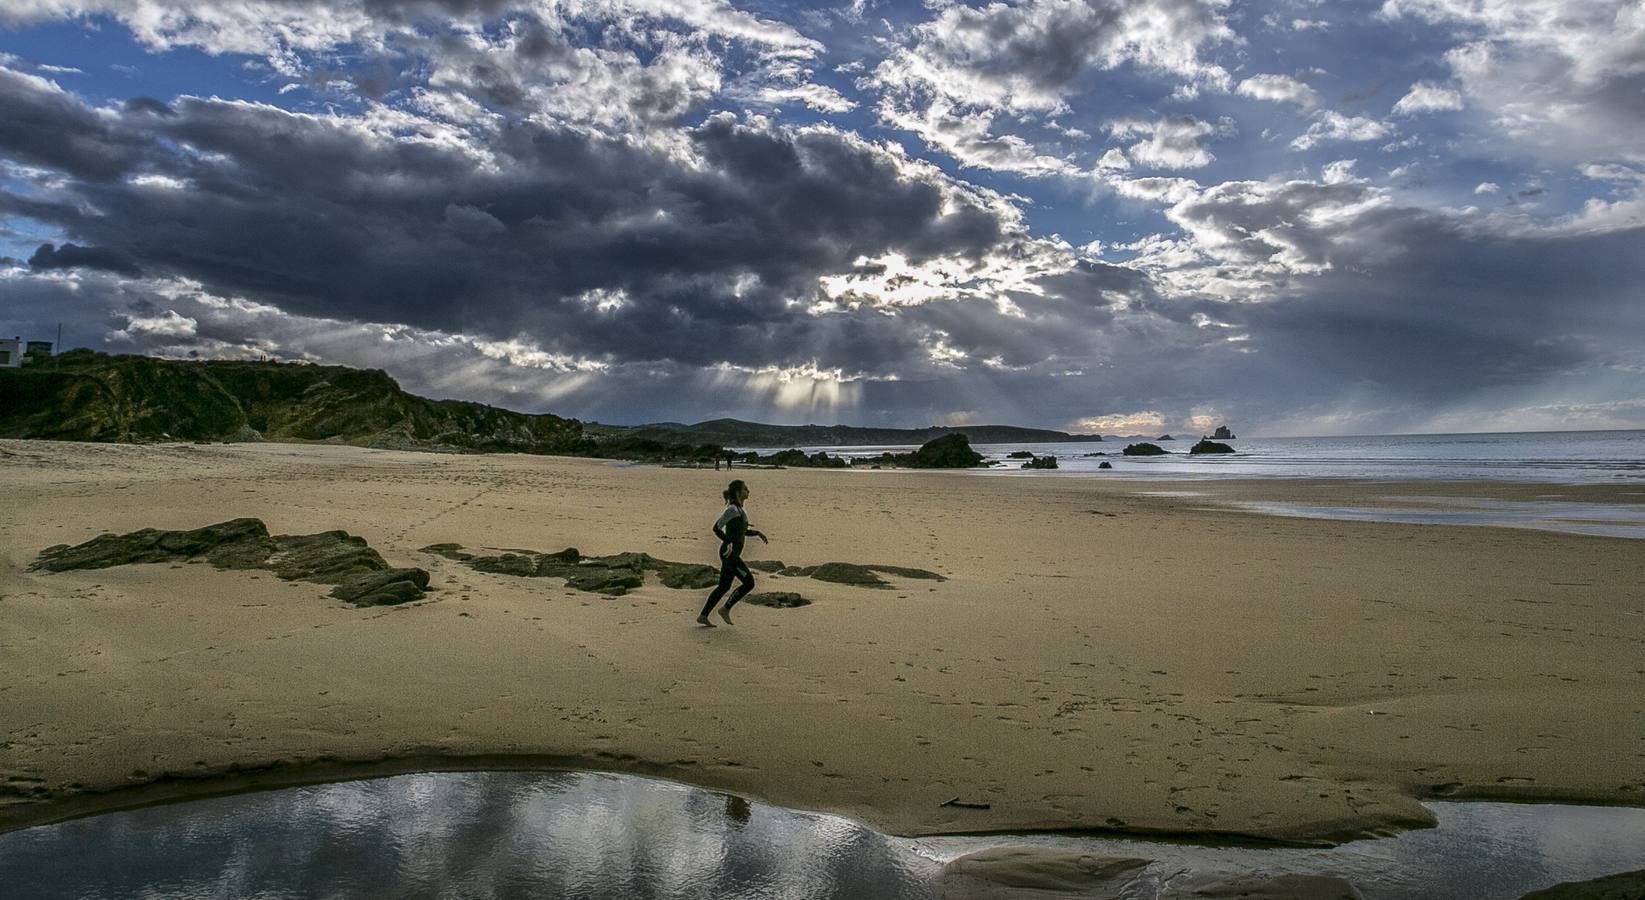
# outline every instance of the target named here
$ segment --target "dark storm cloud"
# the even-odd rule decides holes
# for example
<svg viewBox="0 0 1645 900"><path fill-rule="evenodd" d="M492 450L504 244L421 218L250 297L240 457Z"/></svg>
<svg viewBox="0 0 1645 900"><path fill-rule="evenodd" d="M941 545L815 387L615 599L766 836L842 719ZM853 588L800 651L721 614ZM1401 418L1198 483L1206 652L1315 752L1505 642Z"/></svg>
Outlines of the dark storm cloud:
<svg viewBox="0 0 1645 900"><path fill-rule="evenodd" d="M58 170L78 178L101 180L116 177L130 169L143 150L144 140L108 123L67 93L46 80L0 67L0 155L18 162Z"/></svg>
<svg viewBox="0 0 1645 900"><path fill-rule="evenodd" d="M718 116L684 133L691 155L577 129L518 122L466 147L397 137L353 120L299 115L255 104L182 97L167 116L153 116L145 104L123 113L94 112L41 83L0 82L4 108L33 110L28 130L0 130L0 153L84 178L43 197L5 196L5 209L65 230L75 241L153 273L195 278L223 295L241 294L295 313L503 336L526 333L557 349L589 355L708 364L727 358L727 342L755 362L793 362L835 345L850 363L887 367L900 358L906 341L863 333L842 342L835 333L853 330L838 319L798 316L790 303L814 297L818 275L849 270L857 258L895 251L915 260L935 255L977 256L1001 241L1007 227L997 213L963 197L938 175L910 170L896 155L830 129L779 130ZM596 309L591 290L617 297L611 309Z"/></svg>
<svg viewBox="0 0 1645 900"><path fill-rule="evenodd" d="M30 268L39 271L62 269L85 268L99 269L129 275L140 274L139 268L128 258L119 253L102 248L82 247L69 242L59 248L50 243L45 243L38 248L28 261Z"/></svg>

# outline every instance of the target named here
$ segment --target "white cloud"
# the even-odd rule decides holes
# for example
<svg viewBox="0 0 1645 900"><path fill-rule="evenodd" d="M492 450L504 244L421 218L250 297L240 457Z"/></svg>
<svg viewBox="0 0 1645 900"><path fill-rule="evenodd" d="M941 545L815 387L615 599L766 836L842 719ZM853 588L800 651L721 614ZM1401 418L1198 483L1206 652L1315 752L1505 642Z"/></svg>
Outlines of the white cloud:
<svg viewBox="0 0 1645 900"><path fill-rule="evenodd" d="M1474 188L1474 194L1478 195L1493 194L1500 192L1500 186L1493 182L1482 182Z"/></svg>
<svg viewBox="0 0 1645 900"><path fill-rule="evenodd" d="M1396 103L1392 110L1395 115L1408 116L1428 112L1461 110L1464 105L1460 93L1451 89L1425 82L1418 82Z"/></svg>
<svg viewBox="0 0 1645 900"><path fill-rule="evenodd" d="M1250 77L1240 82L1237 88L1239 94L1263 101L1292 103L1305 109L1313 109L1320 105L1320 97L1312 87L1297 79L1288 76L1272 74L1258 74Z"/></svg>
<svg viewBox="0 0 1645 900"><path fill-rule="evenodd" d="M1290 145L1293 149L1306 150L1323 143L1334 142L1354 142L1380 140L1394 133L1392 127L1384 123L1364 117L1348 117L1334 111L1326 110L1312 123L1304 134L1293 140Z"/></svg>
<svg viewBox="0 0 1645 900"><path fill-rule="evenodd" d="M1149 433L1160 431L1165 427L1166 415L1158 410L1147 409L1130 412L1100 414L1080 419L1071 426L1076 433L1116 433L1120 434Z"/></svg>
<svg viewBox="0 0 1645 900"><path fill-rule="evenodd" d="M1562 162L1576 162L1582 157L1645 160L1645 8L1644 4L1622 0L1384 0L1380 15L1393 21L1409 18L1455 27L1459 44L1445 56L1462 94L1487 123L1545 158Z"/></svg>
<svg viewBox="0 0 1645 900"><path fill-rule="evenodd" d="M900 43L889 41L887 55L857 87L881 93L877 108L883 122L909 130L966 165L1030 174L1071 171L1062 154L1039 146L1031 139L1001 132L1005 115L1027 122L1036 120L1051 130L1050 118L1068 110L1070 98L1082 90L1086 73L1130 67L1179 80L1178 88L1227 90L1232 81L1224 70L1200 57L1204 47L1237 39L1221 15L1229 0L1029 0L1013 5L995 3L980 7L953 5L940 7L934 18L914 27Z"/></svg>
<svg viewBox="0 0 1645 900"><path fill-rule="evenodd" d="M1216 158L1203 144L1211 136L1225 136L1232 132L1232 121L1227 119L1215 124L1188 117L1178 117L1151 121L1124 119L1110 123L1108 129L1111 136L1122 139L1141 136L1145 138L1130 146L1126 152L1132 162L1149 168L1179 169L1200 168L1210 164Z"/></svg>

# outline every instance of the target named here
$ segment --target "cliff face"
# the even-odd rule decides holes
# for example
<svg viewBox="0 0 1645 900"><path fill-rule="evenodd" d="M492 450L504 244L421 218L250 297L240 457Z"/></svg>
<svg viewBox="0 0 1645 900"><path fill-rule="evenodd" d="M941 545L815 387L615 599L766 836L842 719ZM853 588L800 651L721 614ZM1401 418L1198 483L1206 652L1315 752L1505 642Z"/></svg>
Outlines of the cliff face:
<svg viewBox="0 0 1645 900"><path fill-rule="evenodd" d="M588 447L580 422L551 415L527 415L469 402L432 400L407 394L383 371L268 362L165 360L74 351L36 365L0 370L0 437L119 442L167 440L248 440L331 441L361 446L404 449L542 453L582 452Z"/></svg>

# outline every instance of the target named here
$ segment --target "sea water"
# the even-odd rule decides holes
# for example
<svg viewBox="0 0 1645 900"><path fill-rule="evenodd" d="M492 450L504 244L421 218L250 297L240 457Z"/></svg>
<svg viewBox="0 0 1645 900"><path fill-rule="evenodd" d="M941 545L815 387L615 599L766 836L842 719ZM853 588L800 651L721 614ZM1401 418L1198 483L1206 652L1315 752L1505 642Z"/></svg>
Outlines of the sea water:
<svg viewBox="0 0 1645 900"><path fill-rule="evenodd" d="M1645 430L1473 434L1385 435L1348 437L1237 438L1226 442L1236 450L1231 454L1188 454L1197 437L1165 441L1141 438L1080 442L975 444L973 448L997 465L978 472L1029 477L1092 476L1169 480L1205 478L1338 478L1400 480L1484 480L1598 484L1637 484L1645 492ZM861 460L887 452L910 452L915 445L799 448L809 453L819 451ZM1007 455L1019 451L1058 458L1057 470L1025 470ZM1164 456L1123 456L1124 446L1146 440L1168 451ZM787 448L757 448L764 454ZM1100 470L1101 462L1110 462L1112 470Z"/></svg>
<svg viewBox="0 0 1645 900"><path fill-rule="evenodd" d="M473 772L417 774L254 793L112 813L0 835L0 885L5 896L43 900L142 897L192 898L425 897L703 898L936 898L941 864L976 850L1009 844L1155 860L1133 874L1123 896L1140 900L1177 896L1173 888L1196 876L1330 875L1347 879L1369 900L1516 898L1533 889L1645 868L1645 809L1487 803L1434 803L1439 827L1319 849L1219 847L1058 835L895 838L837 816L796 811L655 779L581 772Z"/></svg>
<svg viewBox="0 0 1645 900"><path fill-rule="evenodd" d="M1346 479L1376 482L1518 482L1617 486L1622 488L1616 503L1573 502L1554 498L1508 501L1475 498L1406 496L1363 507L1232 501L1217 502L1267 514L1296 517L1527 528L1597 536L1645 539L1645 430L1476 434L1392 435L1352 437L1240 438L1224 442L1235 448L1232 454L1188 454L1195 440L1150 441L1168 452L1159 456L1124 456L1123 448L1142 439L1117 439L1089 442L974 444L991 466L965 471L984 476L1036 478L1097 478L1134 482L1233 479ZM806 453L823 450L864 464L884 452L910 452L914 446L808 447ZM1057 469L1025 469L1010 453L1057 457ZM1139 493L1162 493L1140 487Z"/></svg>

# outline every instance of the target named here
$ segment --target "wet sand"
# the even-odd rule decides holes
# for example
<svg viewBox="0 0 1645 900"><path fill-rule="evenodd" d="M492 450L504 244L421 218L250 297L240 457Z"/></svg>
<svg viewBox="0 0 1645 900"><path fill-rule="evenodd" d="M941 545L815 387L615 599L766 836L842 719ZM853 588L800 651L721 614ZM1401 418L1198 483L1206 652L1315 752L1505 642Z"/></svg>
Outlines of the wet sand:
<svg viewBox="0 0 1645 900"><path fill-rule="evenodd" d="M618 598L569 591L561 581L482 573L418 549L432 543L604 554L641 550L670 560L711 562L724 473L526 456L454 456L296 445L126 446L0 441L0 830L154 800L413 769L559 766L652 774L799 808L839 812L900 835L1058 828L1327 841L1430 823L1416 797L1446 796L1645 805L1645 548L1639 541L1512 529L1276 518L1217 506L1206 498L1148 495L1171 485L1096 479L981 478L946 472L750 470L750 519L774 538L748 555L800 566L836 561L930 568L950 578L941 584L893 577L890 591L763 575L760 589L798 591L816 602L801 609L738 608L736 627L698 628L692 621L705 593L655 583ZM343 529L364 537L394 565L427 568L434 593L408 606L355 609L326 597L326 586L201 565L154 564L55 574L25 571L44 547L145 528L191 528L239 516L259 517L277 534ZM1576 501L1639 504L1630 488L1315 482L1215 482L1216 498L1344 506L1381 496L1461 496L1508 500L1563 492Z"/></svg>

